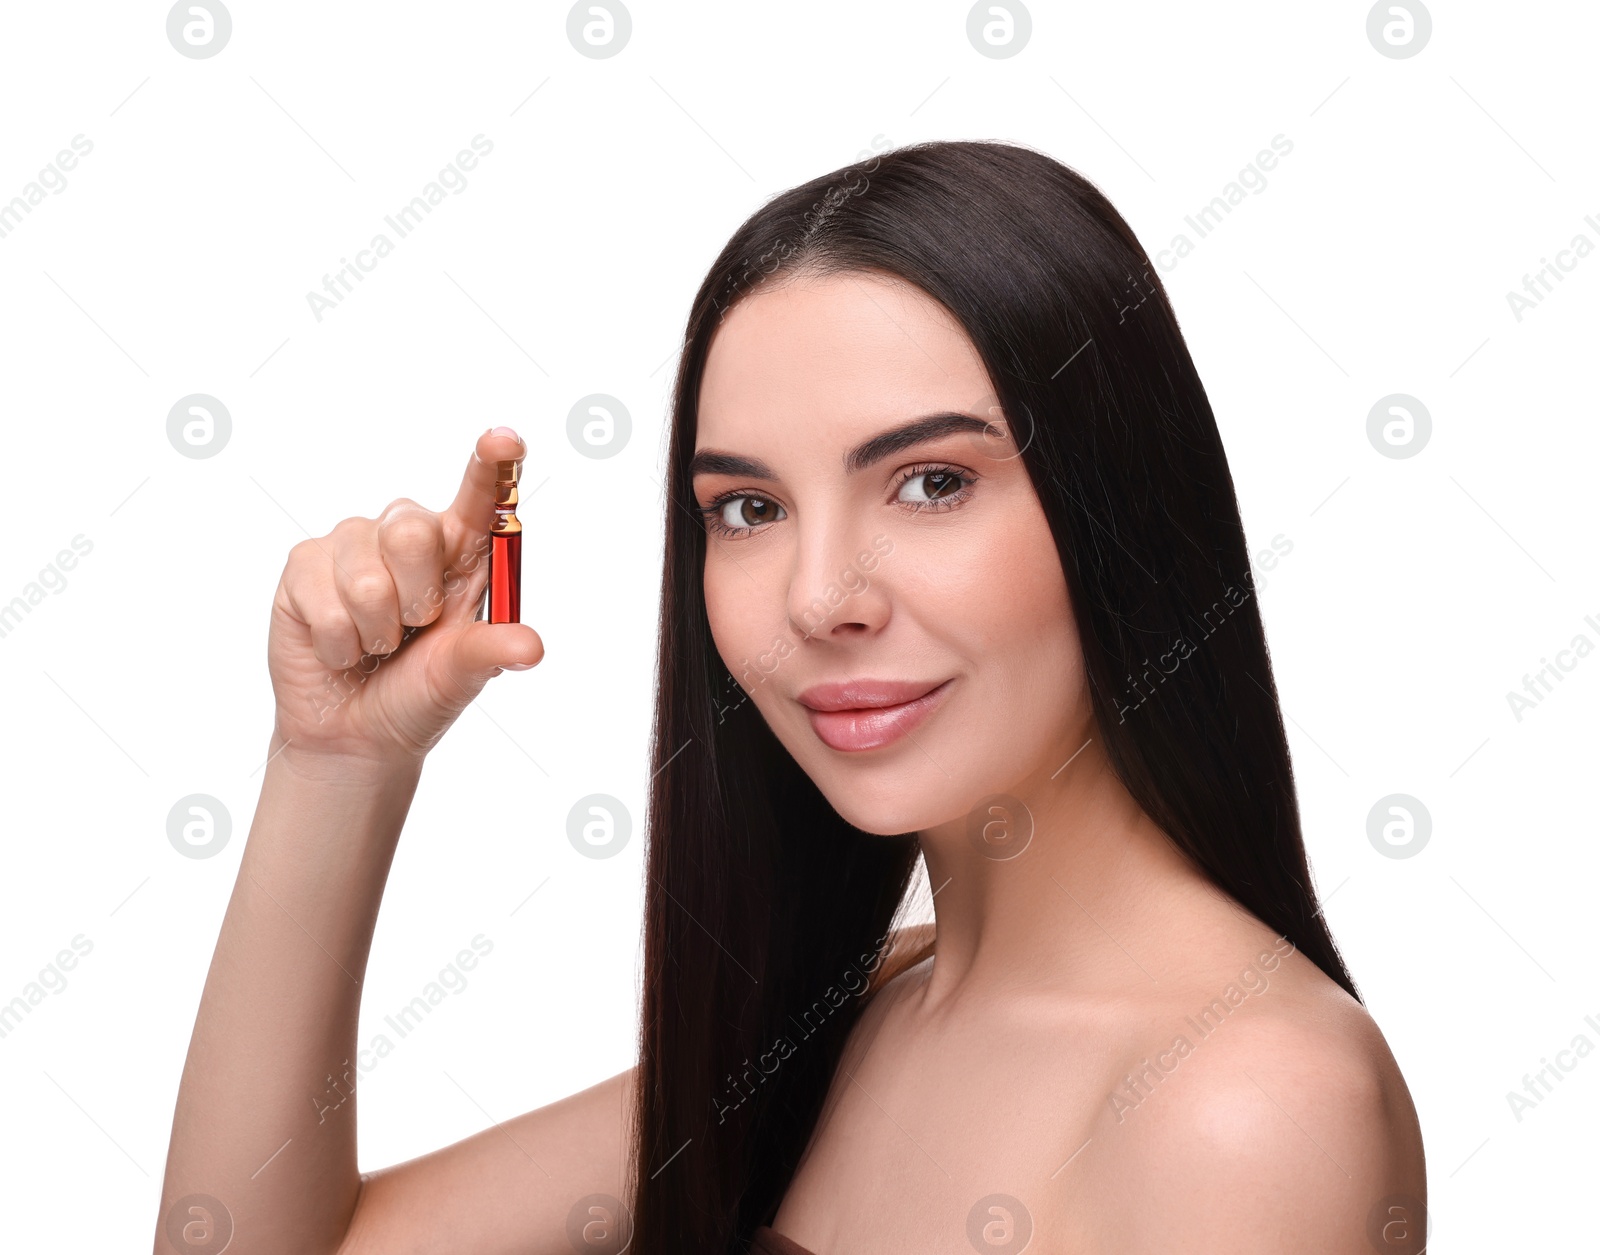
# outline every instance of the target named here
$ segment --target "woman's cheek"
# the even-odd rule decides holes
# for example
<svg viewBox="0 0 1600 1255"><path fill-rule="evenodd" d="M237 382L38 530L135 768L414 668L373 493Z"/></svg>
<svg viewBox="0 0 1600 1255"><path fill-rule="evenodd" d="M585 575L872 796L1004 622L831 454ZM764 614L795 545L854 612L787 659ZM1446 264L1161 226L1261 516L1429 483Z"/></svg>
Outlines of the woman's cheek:
<svg viewBox="0 0 1600 1255"><path fill-rule="evenodd" d="M740 594L737 584L730 582L722 571L708 569L704 583L707 616L714 644L727 671L749 687L760 687L761 673L770 671L773 641L770 626L763 628L759 609L747 592ZM750 582L735 571L732 578L749 591Z"/></svg>
<svg viewBox="0 0 1600 1255"><path fill-rule="evenodd" d="M703 589L708 622L714 644L727 670L736 677L740 671L740 658L736 648L737 642L734 626L729 620L722 593L722 576L708 569L703 584Z"/></svg>

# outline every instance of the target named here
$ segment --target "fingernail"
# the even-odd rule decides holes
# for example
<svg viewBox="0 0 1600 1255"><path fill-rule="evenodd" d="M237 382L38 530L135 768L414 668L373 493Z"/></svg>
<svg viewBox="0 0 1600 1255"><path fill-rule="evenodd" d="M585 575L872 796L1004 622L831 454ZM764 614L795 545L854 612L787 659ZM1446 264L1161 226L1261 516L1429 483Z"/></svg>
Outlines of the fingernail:
<svg viewBox="0 0 1600 1255"><path fill-rule="evenodd" d="M492 428L489 434L514 438L519 438L517 434L512 428L505 426L497 426Z"/></svg>

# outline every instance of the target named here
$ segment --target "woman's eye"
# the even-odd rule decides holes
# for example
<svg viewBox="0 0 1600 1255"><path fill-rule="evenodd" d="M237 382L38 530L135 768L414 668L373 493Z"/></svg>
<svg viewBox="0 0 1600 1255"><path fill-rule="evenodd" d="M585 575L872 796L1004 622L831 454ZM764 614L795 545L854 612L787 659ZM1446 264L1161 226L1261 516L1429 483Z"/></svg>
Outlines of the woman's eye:
<svg viewBox="0 0 1600 1255"><path fill-rule="evenodd" d="M951 470L936 470L913 474L904 481L899 498L909 504L927 504L952 496L958 493L965 477ZM921 489L908 497L906 493L908 489Z"/></svg>
<svg viewBox="0 0 1600 1255"><path fill-rule="evenodd" d="M976 476L952 467L934 466L914 469L904 474L896 493L896 500L914 511L954 509L970 497ZM708 530L727 538L751 534L766 524L787 518L785 508L771 500L751 493L737 493L700 508Z"/></svg>
<svg viewBox="0 0 1600 1255"><path fill-rule="evenodd" d="M746 495L728 499L710 509L712 520L728 530L746 530L783 517L782 508L774 502L758 497Z"/></svg>

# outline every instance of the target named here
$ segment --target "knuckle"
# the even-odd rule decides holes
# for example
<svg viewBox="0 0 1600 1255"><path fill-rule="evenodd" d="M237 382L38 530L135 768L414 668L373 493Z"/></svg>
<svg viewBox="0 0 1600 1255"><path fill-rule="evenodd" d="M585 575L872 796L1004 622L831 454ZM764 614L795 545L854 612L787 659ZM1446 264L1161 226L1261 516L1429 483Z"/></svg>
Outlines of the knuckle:
<svg viewBox="0 0 1600 1255"><path fill-rule="evenodd" d="M377 572L364 572L352 576L348 582L345 595L348 602L366 607L380 606L392 600L394 596L393 580L385 573Z"/></svg>
<svg viewBox="0 0 1600 1255"><path fill-rule="evenodd" d="M426 554L438 548L440 535L436 522L424 511L407 511L386 516L380 527L381 545L386 549Z"/></svg>

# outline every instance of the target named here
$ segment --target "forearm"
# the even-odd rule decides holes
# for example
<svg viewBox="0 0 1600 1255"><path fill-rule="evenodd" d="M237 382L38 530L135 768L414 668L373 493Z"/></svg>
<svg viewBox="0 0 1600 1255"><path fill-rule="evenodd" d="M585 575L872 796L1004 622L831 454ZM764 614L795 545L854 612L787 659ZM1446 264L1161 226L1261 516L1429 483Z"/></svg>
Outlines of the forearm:
<svg viewBox="0 0 1600 1255"><path fill-rule="evenodd" d="M333 1251L346 1231L359 1188L356 1148L355 1054L361 989L373 931L393 853L420 775L420 764L383 772L334 763L292 761L279 753L268 763L252 827L207 978L179 1090L162 1200L161 1225L180 1198L208 1194L226 1206L235 1228L233 1252L296 1250L310 1254ZM157 1250L167 1250L165 1234L157 1234Z"/></svg>

